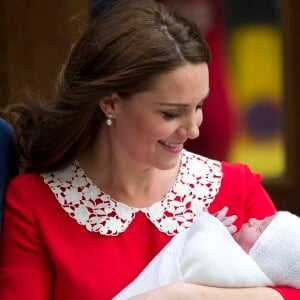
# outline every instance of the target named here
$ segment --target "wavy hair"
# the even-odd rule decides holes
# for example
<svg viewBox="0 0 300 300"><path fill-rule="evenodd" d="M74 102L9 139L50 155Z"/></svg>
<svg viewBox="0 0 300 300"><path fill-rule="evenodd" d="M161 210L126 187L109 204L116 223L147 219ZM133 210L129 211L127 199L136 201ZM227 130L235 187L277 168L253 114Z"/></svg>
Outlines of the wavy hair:
<svg viewBox="0 0 300 300"><path fill-rule="evenodd" d="M73 48L67 61L60 73L57 80L54 98L48 102L44 102L32 100L26 103L13 104L7 107L5 111L8 119L14 126L17 135L19 151L22 156L25 171L41 172L58 170L73 161L81 151L87 148L91 144L105 116L99 108L99 103L102 98L116 91L125 98L134 93L151 89L160 75L173 70L187 63L197 64L203 62L210 62L210 52L198 29L194 23L169 10L162 4L153 0L119 0L111 7L102 13L88 25L87 29Z"/></svg>

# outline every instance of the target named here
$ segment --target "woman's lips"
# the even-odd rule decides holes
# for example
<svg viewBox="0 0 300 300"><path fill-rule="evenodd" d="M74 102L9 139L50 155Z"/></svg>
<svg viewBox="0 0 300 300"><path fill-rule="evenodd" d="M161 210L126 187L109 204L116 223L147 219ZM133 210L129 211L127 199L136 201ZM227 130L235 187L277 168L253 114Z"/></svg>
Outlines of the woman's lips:
<svg viewBox="0 0 300 300"><path fill-rule="evenodd" d="M173 152L177 152L176 153L182 150L183 148L183 143L173 143L161 140L160 139L159 143L166 147L169 150Z"/></svg>

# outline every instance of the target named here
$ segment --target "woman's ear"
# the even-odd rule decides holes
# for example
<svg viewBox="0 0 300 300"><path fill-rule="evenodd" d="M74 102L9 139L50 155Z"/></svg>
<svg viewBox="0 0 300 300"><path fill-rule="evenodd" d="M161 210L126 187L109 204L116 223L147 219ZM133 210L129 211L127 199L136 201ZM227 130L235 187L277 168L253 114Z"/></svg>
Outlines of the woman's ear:
<svg viewBox="0 0 300 300"><path fill-rule="evenodd" d="M106 96L100 100L99 105L100 109L102 110L105 115L109 115L114 116L116 111L117 103L121 100L118 94L114 92L115 93L109 94L111 95Z"/></svg>

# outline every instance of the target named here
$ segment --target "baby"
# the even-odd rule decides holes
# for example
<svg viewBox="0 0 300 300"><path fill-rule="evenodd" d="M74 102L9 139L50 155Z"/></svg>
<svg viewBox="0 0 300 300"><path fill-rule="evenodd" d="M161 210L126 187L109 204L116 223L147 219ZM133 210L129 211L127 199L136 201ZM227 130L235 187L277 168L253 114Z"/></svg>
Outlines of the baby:
<svg viewBox="0 0 300 300"><path fill-rule="evenodd" d="M286 211L280 211L273 215L262 220L250 219L247 223L243 225L239 232L233 235L234 239L241 247L257 264L272 281L273 285L289 286L297 288L300 288L300 218L294 214Z"/></svg>
<svg viewBox="0 0 300 300"><path fill-rule="evenodd" d="M276 216L276 215L272 215L272 216L267 217L264 219L260 220L253 218L249 219L249 221L242 226L239 232L236 233L232 236L235 240L242 248L247 254L261 235L263 232ZM277 218L278 217L280 213L277 213Z"/></svg>
<svg viewBox="0 0 300 300"><path fill-rule="evenodd" d="M130 297L176 281L182 281L207 285L226 287L279 286L291 286L300 289L300 218L288 212L279 212L262 220L251 219L241 227L240 231L232 236L233 225L224 218L222 222L215 217L206 212L201 212L190 228L176 235L167 245L149 264L132 283L131 283L113 299L126 299Z"/></svg>

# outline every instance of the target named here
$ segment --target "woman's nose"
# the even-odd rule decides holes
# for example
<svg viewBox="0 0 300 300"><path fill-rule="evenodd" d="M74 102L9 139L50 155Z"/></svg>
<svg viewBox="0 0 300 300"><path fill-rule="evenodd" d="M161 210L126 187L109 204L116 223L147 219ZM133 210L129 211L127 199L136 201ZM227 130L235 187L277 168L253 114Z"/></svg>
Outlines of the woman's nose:
<svg viewBox="0 0 300 300"><path fill-rule="evenodd" d="M187 120L186 121L179 129L181 135L186 137L189 139L196 139L199 135L199 128L202 123L203 120L202 113L199 115L200 114L196 114L192 117Z"/></svg>
<svg viewBox="0 0 300 300"><path fill-rule="evenodd" d="M195 124L191 126L187 129L188 135L187 133L187 137L190 139L196 139L199 135L199 126L196 125L198 124Z"/></svg>
<svg viewBox="0 0 300 300"><path fill-rule="evenodd" d="M183 137L190 139L196 139L199 135L199 127L197 126L181 126L178 130L179 134Z"/></svg>

